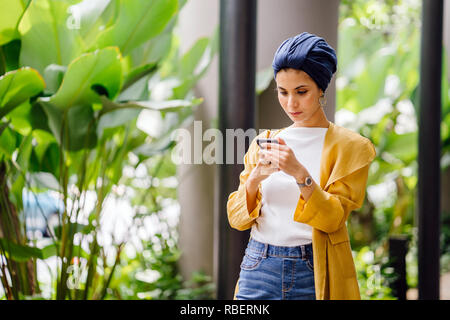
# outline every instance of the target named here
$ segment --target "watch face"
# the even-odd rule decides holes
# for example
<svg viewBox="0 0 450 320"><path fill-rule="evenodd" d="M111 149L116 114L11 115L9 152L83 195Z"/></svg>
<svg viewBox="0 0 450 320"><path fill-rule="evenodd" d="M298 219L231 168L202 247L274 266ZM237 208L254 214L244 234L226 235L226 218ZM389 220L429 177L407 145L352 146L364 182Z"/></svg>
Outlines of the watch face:
<svg viewBox="0 0 450 320"><path fill-rule="evenodd" d="M312 183L312 179L309 177L307 177L305 181L306 185L310 186Z"/></svg>

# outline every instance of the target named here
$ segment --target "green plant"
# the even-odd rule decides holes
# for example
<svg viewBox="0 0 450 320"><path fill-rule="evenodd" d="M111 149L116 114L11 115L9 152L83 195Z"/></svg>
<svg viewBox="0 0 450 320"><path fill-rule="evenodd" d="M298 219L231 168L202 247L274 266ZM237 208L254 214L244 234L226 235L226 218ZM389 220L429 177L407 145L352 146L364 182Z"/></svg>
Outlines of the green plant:
<svg viewBox="0 0 450 320"><path fill-rule="evenodd" d="M384 247L390 235L405 234L413 239L407 257L408 283L411 288L417 285L417 250L414 242L417 225L415 218L415 203L417 188L418 91L419 77L420 21L421 1L359 0L357 1L341 1L339 32L339 44L337 86L337 105L336 122L352 129L369 138L375 145L378 154L370 169L366 200L361 209L352 213L349 222L349 230L353 248L358 251L375 242ZM441 167L443 171L448 169L450 162L450 91L444 53L442 83Z"/></svg>
<svg viewBox="0 0 450 320"><path fill-rule="evenodd" d="M124 168L124 174L123 185L119 186L121 196L131 207L133 221L129 223L128 240L120 263L117 267L117 275L108 290L108 299L212 299L213 287L210 277L200 272L193 273L190 280L183 281L178 269L178 260L181 253L178 248L178 223L179 205L177 201L177 194L178 180L175 176L176 166L171 160L171 153L167 151L163 154L157 155L145 162L137 164L138 159L130 159L130 163ZM131 189L131 193L127 193L126 189Z"/></svg>
<svg viewBox="0 0 450 320"><path fill-rule="evenodd" d="M392 270L388 265L387 257L382 254L380 256L379 250L373 250L368 246L366 246L361 248L358 252L353 252L358 281L360 289L361 299L366 300L391 300L395 299L392 295L389 285L393 277Z"/></svg>
<svg viewBox="0 0 450 320"><path fill-rule="evenodd" d="M106 0L92 1L68 0L12 1L0 0L0 8L7 6L12 11L1 10L0 25L0 197L0 276L7 300L28 297L42 297L36 270L38 262L53 261L56 272L51 281L51 289L48 298L65 299L102 299L106 297L116 269L120 264L124 241L113 242L113 257L99 238L105 203L112 195L111 191L122 183L124 166L129 163L128 158L131 153L138 159L136 166L172 148L174 143L170 138L172 131L192 120L192 109L203 101L194 97L191 90L196 81L204 74L217 50L217 31L213 37L199 39L187 53L181 55L174 29L179 13L186 0ZM25 191L41 192L52 189L63 202L59 227L48 232L52 235L51 243L27 238L22 198ZM138 125L139 116L144 109L159 114L163 129L156 135L147 134ZM94 205L89 208L86 198L93 195ZM162 95L155 88L158 84L165 88Z"/></svg>
<svg viewBox="0 0 450 320"><path fill-rule="evenodd" d="M108 289L109 295L107 298L122 299L152 299L157 300L180 299L211 299L214 291L214 287L209 276L199 272L193 273L190 280L184 282L178 271L177 264L180 254L179 250L174 246L168 245L167 241L162 240L161 234L157 234L160 246L154 241L151 243L144 243L144 250L140 251L135 251L135 255L122 260L122 264L118 266L118 274Z"/></svg>

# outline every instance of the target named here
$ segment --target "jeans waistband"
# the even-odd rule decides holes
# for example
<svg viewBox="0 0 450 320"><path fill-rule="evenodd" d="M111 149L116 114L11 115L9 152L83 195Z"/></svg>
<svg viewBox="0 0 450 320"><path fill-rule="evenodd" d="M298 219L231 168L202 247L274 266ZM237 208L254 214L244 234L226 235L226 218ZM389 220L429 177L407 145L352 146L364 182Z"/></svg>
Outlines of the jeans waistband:
<svg viewBox="0 0 450 320"><path fill-rule="evenodd" d="M247 249L253 252L260 254L264 257L268 256L281 257L301 258L304 260L308 259L313 254L312 243L304 245L294 246L277 246L264 243L255 240L251 238L248 244Z"/></svg>

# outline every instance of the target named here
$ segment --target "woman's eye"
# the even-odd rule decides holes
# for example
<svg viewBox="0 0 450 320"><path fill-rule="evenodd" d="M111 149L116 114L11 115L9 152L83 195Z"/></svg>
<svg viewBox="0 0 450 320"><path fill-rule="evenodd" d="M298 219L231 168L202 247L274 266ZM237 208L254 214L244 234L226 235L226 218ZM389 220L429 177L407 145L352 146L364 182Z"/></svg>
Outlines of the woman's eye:
<svg viewBox="0 0 450 320"><path fill-rule="evenodd" d="M302 94L302 95L308 92L306 91L297 91L298 94ZM284 96L285 96L289 93L285 92L281 92L281 91L278 93Z"/></svg>

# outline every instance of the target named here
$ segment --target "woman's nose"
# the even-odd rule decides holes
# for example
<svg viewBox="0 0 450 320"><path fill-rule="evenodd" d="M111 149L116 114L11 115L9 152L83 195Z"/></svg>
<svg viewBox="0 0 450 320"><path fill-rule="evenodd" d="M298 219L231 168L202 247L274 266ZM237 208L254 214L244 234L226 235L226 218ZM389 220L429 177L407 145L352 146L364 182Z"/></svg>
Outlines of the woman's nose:
<svg viewBox="0 0 450 320"><path fill-rule="evenodd" d="M288 102L288 107L296 107L297 105L297 99L295 99L295 97L291 95L290 97L289 95Z"/></svg>

